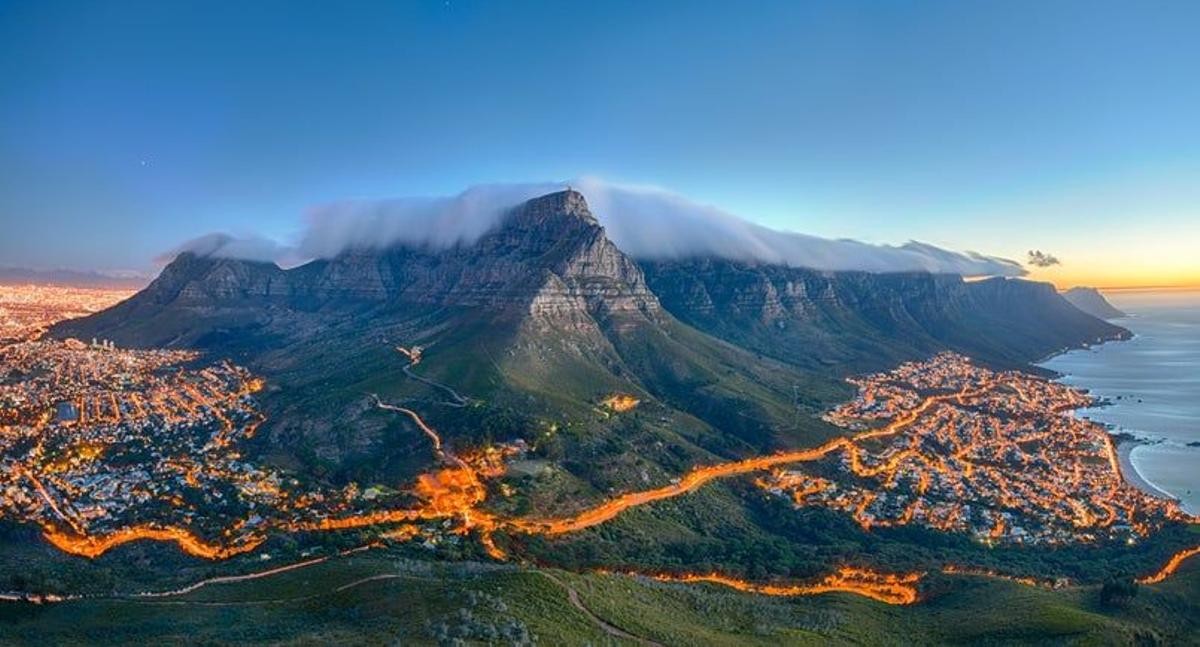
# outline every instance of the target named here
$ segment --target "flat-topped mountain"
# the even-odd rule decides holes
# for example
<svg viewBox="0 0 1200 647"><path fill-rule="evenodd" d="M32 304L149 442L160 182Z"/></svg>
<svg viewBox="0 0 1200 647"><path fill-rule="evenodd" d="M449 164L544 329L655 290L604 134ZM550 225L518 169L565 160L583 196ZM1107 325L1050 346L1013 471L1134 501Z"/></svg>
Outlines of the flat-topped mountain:
<svg viewBox="0 0 1200 647"><path fill-rule="evenodd" d="M1101 319L1112 319L1127 316L1124 312L1116 308L1095 288L1079 286L1068 289L1062 293L1063 298L1080 310L1088 314Z"/></svg>

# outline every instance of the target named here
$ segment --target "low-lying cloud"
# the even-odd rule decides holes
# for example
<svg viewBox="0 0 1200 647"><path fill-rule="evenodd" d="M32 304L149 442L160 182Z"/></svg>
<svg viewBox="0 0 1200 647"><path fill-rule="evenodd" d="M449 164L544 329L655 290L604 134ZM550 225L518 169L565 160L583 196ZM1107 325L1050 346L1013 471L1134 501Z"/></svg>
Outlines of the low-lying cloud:
<svg viewBox="0 0 1200 647"><path fill-rule="evenodd" d="M165 265L182 253L187 252L203 257L227 258L260 262L271 262L283 265L296 265L296 248L268 238L254 235L246 236L235 236L221 231L200 236L187 241L171 250L160 255L153 260L156 264Z"/></svg>
<svg viewBox="0 0 1200 647"><path fill-rule="evenodd" d="M834 271L902 272L917 271L978 276L990 275L1021 276L1027 271L1016 261L969 252L961 253L914 241L898 246L869 244L849 239L834 240L762 227L712 206L703 205L658 188L612 184L591 177L566 183L478 185L455 196L346 201L316 207L308 213L306 226L294 245L284 245L261 237L237 238L219 233L198 238L164 256L167 261L183 250L206 255L295 264L301 259L330 258L350 249L374 249L401 246L438 249L471 244L498 225L507 211L526 200L571 186L581 192L615 244L629 255L642 260L680 259L705 256Z"/></svg>

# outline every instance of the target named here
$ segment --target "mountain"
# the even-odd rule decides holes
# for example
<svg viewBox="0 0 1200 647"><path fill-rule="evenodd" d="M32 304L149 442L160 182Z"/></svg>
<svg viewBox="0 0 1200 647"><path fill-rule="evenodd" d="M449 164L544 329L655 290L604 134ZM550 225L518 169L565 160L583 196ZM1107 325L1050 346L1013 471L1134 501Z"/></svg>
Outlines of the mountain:
<svg viewBox="0 0 1200 647"><path fill-rule="evenodd" d="M1127 316L1123 312L1111 305L1097 289L1089 287L1072 287L1061 294L1063 298L1080 310L1100 319L1112 319Z"/></svg>
<svg viewBox="0 0 1200 647"><path fill-rule="evenodd" d="M804 367L847 371L874 370L949 348L1000 365L1019 366L1063 348L1093 341L1126 337L1128 332L1077 310L1055 292L1049 284L1001 278L967 282L957 275L918 273L873 274L858 272L831 273L799 268L711 259L644 263L649 284L669 312L701 330L756 351Z"/></svg>
<svg viewBox="0 0 1200 647"><path fill-rule="evenodd" d="M560 440L569 452L568 468L580 488L599 491L650 473L675 473L709 455L743 455L822 440L838 432L817 418L823 402L845 394L845 387L828 376L816 377L685 326L668 313L648 286L641 267L613 245L578 192L564 191L535 198L510 211L499 225L473 244L448 248L396 247L381 251L354 250L288 270L267 263L180 254L148 288L111 310L59 325L53 335L111 339L119 345L193 347L232 357L268 378L264 453L347 477L394 469L398 475L424 467L413 462L415 435L397 435L397 417L375 410L368 394L425 401L429 419L450 438L469 442L480 434L541 436L544 429L562 429ZM395 345L424 345L423 376L452 385L476 404L465 409L442 406L438 390L405 377ZM634 416L612 420L598 409L599 401L616 392L633 394L643 401ZM809 414L797 422L798 404Z"/></svg>
<svg viewBox="0 0 1200 647"><path fill-rule="evenodd" d="M1000 364L1019 366L1061 348L1128 333L1074 309L1047 284L1001 279L965 283L957 275L828 272L714 259L635 262L612 243L579 192L567 190L536 197L508 211L496 226L473 243L441 248L419 245L353 250L284 271L275 264L182 253L144 291L106 311L57 326L53 335L114 340L118 345L188 347L234 358L268 379L262 399L268 418L255 450L275 461L327 479L402 478L428 466L429 452L417 451L422 436L393 415L376 409L371 395L415 402L449 441L472 445L486 439L522 437L565 468L549 495L574 504L635 482L665 481L697 462L817 443L842 432L821 421L819 413L848 395L844 375L952 349ZM406 377L394 345L424 346L423 378L452 386L471 403L445 402L445 390ZM604 413L599 402L613 393L630 393L642 401L634 412L615 416Z"/></svg>
<svg viewBox="0 0 1200 647"><path fill-rule="evenodd" d="M503 310L523 310L535 315L578 308L596 312L641 311L650 316L658 309L657 299L648 290L638 267L609 241L578 192L562 192L531 200L510 213L504 224L475 244L434 251L428 248L395 247L384 251L349 250L330 260L320 260L286 271L271 263L206 256L181 252L144 291L107 316L95 318L94 324L120 327L133 312L144 307L172 306L202 310L220 305L279 306L315 312L334 304L399 301L410 303L484 307Z"/></svg>

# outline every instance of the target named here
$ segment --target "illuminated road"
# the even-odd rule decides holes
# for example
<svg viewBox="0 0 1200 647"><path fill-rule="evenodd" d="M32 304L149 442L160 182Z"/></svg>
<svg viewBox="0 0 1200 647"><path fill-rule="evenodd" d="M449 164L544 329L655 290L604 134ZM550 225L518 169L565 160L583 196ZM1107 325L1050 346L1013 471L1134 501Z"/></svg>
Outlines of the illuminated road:
<svg viewBox="0 0 1200 647"><path fill-rule="evenodd" d="M1064 578L1060 581L1056 580L1039 580L1035 578L1008 575L994 570L953 565L949 565L942 568L941 572L948 575L967 576L1004 580L1027 586L1046 588L1058 588L1062 585L1069 585L1069 581Z"/></svg>
<svg viewBox="0 0 1200 647"><path fill-rule="evenodd" d="M396 345L395 350L409 359L409 363L404 366L402 371L410 378L442 391L451 397L452 402L443 403L451 406L462 407L470 401L449 386L417 374L412 371L413 367L420 363L422 356L422 351L421 347L406 348Z"/></svg>
<svg viewBox="0 0 1200 647"><path fill-rule="evenodd" d="M389 404L384 402L376 395L372 394L377 406L382 409L404 414L410 418L416 425L430 440L436 455L441 460L454 463L460 466L464 465L458 457L444 451L441 438L415 411L407 408Z"/></svg>
<svg viewBox="0 0 1200 647"><path fill-rule="evenodd" d="M1153 574L1136 580L1142 584L1153 584L1162 582L1177 572L1181 565L1187 560L1195 556L1200 555L1200 546L1196 546L1179 552L1172 556L1170 560L1160 570Z"/></svg>
<svg viewBox="0 0 1200 647"><path fill-rule="evenodd" d="M923 576L918 573L897 575L880 573L864 569L842 568L818 582L811 584L760 584L717 574L686 574L680 575L627 573L636 576L642 576L665 582L694 583L712 583L755 594L786 597L809 596L835 592L851 593L893 605L910 605L919 600L918 585Z"/></svg>
<svg viewBox="0 0 1200 647"><path fill-rule="evenodd" d="M265 539L258 537L252 538L243 543L226 546L202 540L187 529L176 527L158 527L150 525L141 525L122 529L106 536L83 535L67 532L48 526L43 528L44 537L57 548L67 553L90 558L95 558L116 547L128 543L142 540L174 542L185 552L193 556L216 560L224 559L253 550Z"/></svg>

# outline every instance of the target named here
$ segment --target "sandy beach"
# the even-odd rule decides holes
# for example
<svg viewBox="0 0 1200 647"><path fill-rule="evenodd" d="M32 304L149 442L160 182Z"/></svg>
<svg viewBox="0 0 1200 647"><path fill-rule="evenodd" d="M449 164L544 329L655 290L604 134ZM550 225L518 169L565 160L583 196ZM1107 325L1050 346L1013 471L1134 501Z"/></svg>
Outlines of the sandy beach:
<svg viewBox="0 0 1200 647"><path fill-rule="evenodd" d="M1131 456L1133 449L1145 443L1138 440L1122 439L1118 443L1116 448L1122 477L1129 483L1146 493L1157 497L1174 500L1177 498L1159 489L1142 477L1133 464Z"/></svg>

